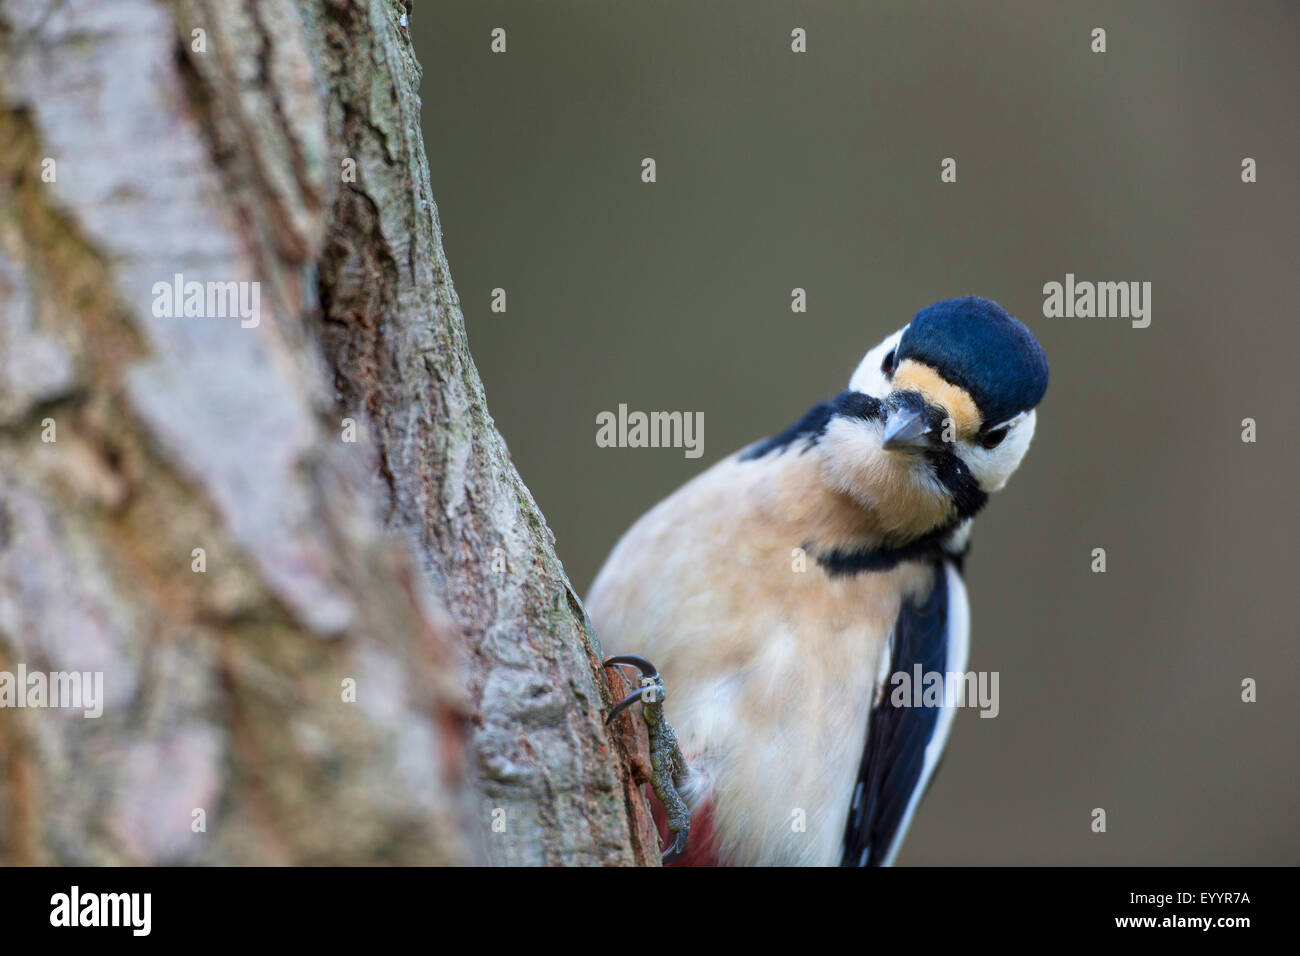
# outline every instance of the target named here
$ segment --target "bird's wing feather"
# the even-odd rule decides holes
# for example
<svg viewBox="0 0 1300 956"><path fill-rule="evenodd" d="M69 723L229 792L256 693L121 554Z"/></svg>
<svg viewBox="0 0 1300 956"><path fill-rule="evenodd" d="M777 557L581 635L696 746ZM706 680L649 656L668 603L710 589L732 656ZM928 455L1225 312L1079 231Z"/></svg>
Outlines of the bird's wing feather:
<svg viewBox="0 0 1300 956"><path fill-rule="evenodd" d="M915 665L920 664L922 673L964 672L969 638L969 614L964 586L954 565L945 561L936 563L934 585L925 597L903 605L891 635L890 666L882 677L884 685L880 701L871 711L865 748L846 827L841 866L889 865L892 861L941 755L954 713L954 707L894 706L889 676L905 672L914 683Z"/></svg>

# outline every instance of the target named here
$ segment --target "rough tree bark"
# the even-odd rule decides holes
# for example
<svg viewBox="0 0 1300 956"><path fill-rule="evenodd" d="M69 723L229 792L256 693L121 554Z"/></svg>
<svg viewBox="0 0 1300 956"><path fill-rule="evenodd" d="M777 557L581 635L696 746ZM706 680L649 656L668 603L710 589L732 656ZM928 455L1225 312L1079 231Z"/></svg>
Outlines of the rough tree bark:
<svg viewBox="0 0 1300 956"><path fill-rule="evenodd" d="M0 1L0 671L103 671L105 710L98 720L60 709L0 709L0 863L353 863L652 864L657 845L629 763L600 724L610 697L588 622L554 551L552 536L491 422L446 263L419 125L418 70L405 28L410 9L399 0ZM183 281L258 283L261 321L159 314L157 288Z"/></svg>

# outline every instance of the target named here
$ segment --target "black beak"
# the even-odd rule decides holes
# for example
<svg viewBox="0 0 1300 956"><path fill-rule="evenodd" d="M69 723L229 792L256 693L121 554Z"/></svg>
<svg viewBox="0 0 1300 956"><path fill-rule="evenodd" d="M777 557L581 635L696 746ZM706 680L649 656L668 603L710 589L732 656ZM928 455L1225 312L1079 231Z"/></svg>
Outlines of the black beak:
<svg viewBox="0 0 1300 956"><path fill-rule="evenodd" d="M934 447L937 441L938 429L942 420L942 412L928 405L916 392L900 392L890 398L886 405L886 417L883 433L883 446L884 450L916 453Z"/></svg>

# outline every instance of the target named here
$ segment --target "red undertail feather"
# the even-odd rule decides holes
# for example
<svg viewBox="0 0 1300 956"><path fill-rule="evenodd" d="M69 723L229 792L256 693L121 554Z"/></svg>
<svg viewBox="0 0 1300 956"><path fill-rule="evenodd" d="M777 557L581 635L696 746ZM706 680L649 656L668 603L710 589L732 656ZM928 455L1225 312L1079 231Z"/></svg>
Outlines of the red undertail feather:
<svg viewBox="0 0 1300 956"><path fill-rule="evenodd" d="M695 809L692 815L689 837L686 850L675 862L666 865L673 867L702 867L719 865L713 830L712 794L707 794ZM645 790L657 829L665 848L669 843L669 835L664 808L647 783Z"/></svg>

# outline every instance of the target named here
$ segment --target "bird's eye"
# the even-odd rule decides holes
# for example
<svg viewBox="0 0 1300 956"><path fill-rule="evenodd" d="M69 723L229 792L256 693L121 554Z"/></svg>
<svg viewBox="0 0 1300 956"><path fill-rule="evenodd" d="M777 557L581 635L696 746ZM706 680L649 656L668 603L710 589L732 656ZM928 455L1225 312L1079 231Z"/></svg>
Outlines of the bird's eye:
<svg viewBox="0 0 1300 956"><path fill-rule="evenodd" d="M988 432L980 438L980 443L983 448L988 449L993 449L1002 443L1010 428L1003 427L994 431Z"/></svg>
<svg viewBox="0 0 1300 956"><path fill-rule="evenodd" d="M892 375L895 368L896 360L896 350L891 350L884 359L881 366L881 370L887 377Z"/></svg>

